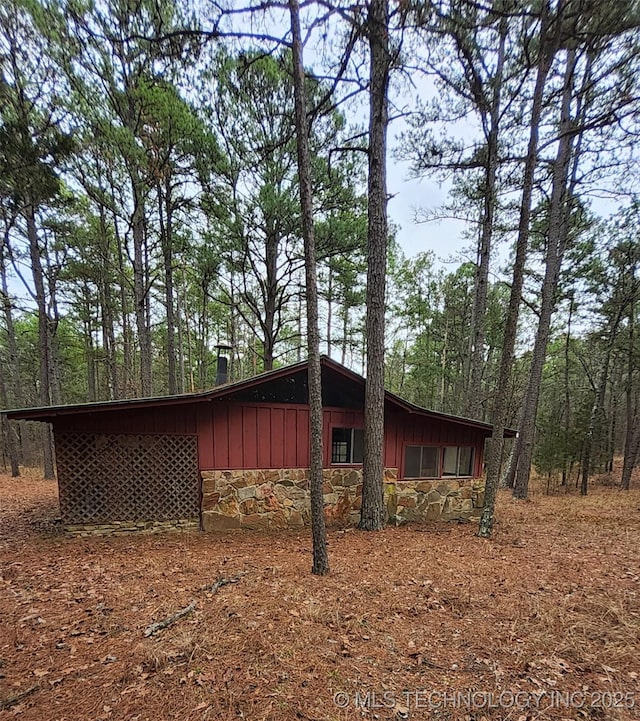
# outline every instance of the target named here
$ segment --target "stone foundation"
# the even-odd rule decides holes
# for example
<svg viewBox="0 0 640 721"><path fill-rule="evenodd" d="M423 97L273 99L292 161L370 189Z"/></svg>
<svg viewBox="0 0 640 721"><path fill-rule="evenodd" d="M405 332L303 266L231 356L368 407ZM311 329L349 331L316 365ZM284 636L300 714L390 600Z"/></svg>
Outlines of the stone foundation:
<svg viewBox="0 0 640 721"><path fill-rule="evenodd" d="M225 531L238 528L257 529L273 529L300 528L310 523L309 469L277 469L271 470L202 471L202 526L205 531ZM468 519L479 516L484 503L484 481L480 479L442 479L430 481L397 481L397 469L385 469L384 485L385 501L389 522L398 524L410 521L422 521ZM353 468L334 468L324 470L324 511L328 526L347 526L359 523L362 489L362 470Z"/></svg>
<svg viewBox="0 0 640 721"><path fill-rule="evenodd" d="M464 520L480 516L484 505L484 479L461 478L457 479L438 479L430 481L414 480L385 484L385 498L390 522L449 520Z"/></svg>
<svg viewBox="0 0 640 721"><path fill-rule="evenodd" d="M167 521L114 521L102 524L68 524L63 527L66 534L79 537L112 535L117 536L143 533L147 534L171 531L197 531L200 527L199 519L179 519Z"/></svg>

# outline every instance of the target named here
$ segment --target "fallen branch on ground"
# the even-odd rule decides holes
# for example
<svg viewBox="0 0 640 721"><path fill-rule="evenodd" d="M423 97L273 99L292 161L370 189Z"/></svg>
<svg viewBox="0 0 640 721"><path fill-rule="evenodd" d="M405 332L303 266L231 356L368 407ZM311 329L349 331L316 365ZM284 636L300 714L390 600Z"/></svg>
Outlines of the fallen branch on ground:
<svg viewBox="0 0 640 721"><path fill-rule="evenodd" d="M208 584L204 586L202 586L200 590L209 592L215 594L221 588L226 585L237 583L241 578L245 574L241 573L236 576L227 578L222 577L220 578L212 584Z"/></svg>
<svg viewBox="0 0 640 721"><path fill-rule="evenodd" d="M145 629L144 634L145 638L151 636L166 628L182 618L190 614L196 607L196 601L192 601L189 605L163 620L159 622L152 624ZM207 591L215 595L222 586L237 583L245 573L241 573L236 576L227 578L221 577L212 584L208 584L200 588L201 591Z"/></svg>
<svg viewBox="0 0 640 721"><path fill-rule="evenodd" d="M147 637L151 636L168 627L189 614L196 608L196 602L192 601L189 605L181 609L160 622L154 623L147 627L144 632L144 636Z"/></svg>
<svg viewBox="0 0 640 721"><path fill-rule="evenodd" d="M0 711L7 710L14 706L24 699L40 689L40 685L36 685L29 688L24 691L17 694L9 697L4 700L0 700Z"/></svg>

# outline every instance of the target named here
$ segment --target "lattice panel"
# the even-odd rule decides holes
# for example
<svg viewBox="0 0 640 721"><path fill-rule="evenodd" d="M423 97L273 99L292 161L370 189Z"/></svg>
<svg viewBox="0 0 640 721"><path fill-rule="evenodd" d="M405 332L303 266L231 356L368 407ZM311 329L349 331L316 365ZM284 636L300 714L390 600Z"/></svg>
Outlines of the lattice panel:
<svg viewBox="0 0 640 721"><path fill-rule="evenodd" d="M126 521L192 519L199 516L199 475L196 436L98 434L82 434L62 433L55 436L61 515L66 523L106 523L117 520Z"/></svg>

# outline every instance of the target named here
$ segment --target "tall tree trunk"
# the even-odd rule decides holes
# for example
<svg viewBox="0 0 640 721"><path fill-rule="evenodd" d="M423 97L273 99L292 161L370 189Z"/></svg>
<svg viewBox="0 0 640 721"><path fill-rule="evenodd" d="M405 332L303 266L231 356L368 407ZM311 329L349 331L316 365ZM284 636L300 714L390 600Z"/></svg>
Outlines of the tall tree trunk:
<svg viewBox="0 0 640 721"><path fill-rule="evenodd" d="M567 486L570 469L570 460L568 456L568 448L571 419L570 375L570 351L571 329L572 319L574 307L574 293L572 289L569 301L569 310L564 350L564 418L563 441L563 453L562 486Z"/></svg>
<svg viewBox="0 0 640 721"><path fill-rule="evenodd" d="M366 308L366 380L364 426L365 431L362 498L360 528L364 530L378 530L384 527L385 519L383 477L384 469L384 368L385 300L387 244L387 204L386 159L388 116L388 90L390 70L389 41L389 13L388 0L371 0L368 11L367 26L370 55L370 75L369 96L370 104L368 170L368 234Z"/></svg>
<svg viewBox="0 0 640 721"><path fill-rule="evenodd" d="M556 292L568 228L568 209L570 202L568 182L574 136L572 132L571 104L573 97L573 81L576 63L576 49L569 49L567 55L563 85L561 113L557 154L553 166L545 271L541 295L540 315L532 357L529 379L520 424L518 441L516 445L517 463L514 485L514 498L527 498L535 432L535 428L540 386L549 336L551 318L556 302Z"/></svg>
<svg viewBox="0 0 640 721"><path fill-rule="evenodd" d="M629 490L631 486L631 478L633 470L637 466L640 459L640 424L636 423L633 428L625 448L623 464L621 488L624 490Z"/></svg>
<svg viewBox="0 0 640 721"><path fill-rule="evenodd" d="M330 260L327 265L328 269L327 303L326 341L327 347L327 356L331 357L332 320L333 298L333 274Z"/></svg>
<svg viewBox="0 0 640 721"><path fill-rule="evenodd" d="M297 331L299 340L297 344L297 353L296 351L297 362L301 362L302 358L302 339L303 335L302 320L302 288L300 288L300 292L298 296L298 302L297 325Z"/></svg>
<svg viewBox="0 0 640 721"><path fill-rule="evenodd" d="M616 390L621 384L622 379L620 369L617 369L616 377L611 380L609 384L610 393L609 394L609 419L607 440L606 455L603 460L604 464L604 472L610 473L614 470L615 442L617 430L617 416L616 409L618 400Z"/></svg>
<svg viewBox="0 0 640 721"><path fill-rule="evenodd" d="M202 288L203 295L202 302L201 317L199 321L199 334L200 338L199 351L199 389L201 390L207 387L207 357L208 341L209 337L208 333L209 325L207 321L208 317L207 308L208 310L207 293L206 284L203 283Z"/></svg>
<svg viewBox="0 0 640 721"><path fill-rule="evenodd" d="M265 255L266 265L265 316L262 324L264 336L263 361L263 371L273 370L275 338L275 322L277 303L278 284L277 277L277 266L278 244L277 238L269 233L266 242Z"/></svg>
<svg viewBox="0 0 640 721"><path fill-rule="evenodd" d="M465 412L470 418L480 418L482 414L482 377L485 364L484 350L489 271L495 212L497 203L496 182L499 147L499 128L501 109L502 76L504 64L507 29L506 21L501 21L500 38L496 62L495 83L489 119L490 126L487 138L487 158L485 170L483 208L481 230L478 247L478 261L476 270L472 324L470 379Z"/></svg>
<svg viewBox="0 0 640 721"><path fill-rule="evenodd" d="M118 378L118 373L115 348L116 347L113 310L109 286L107 283L101 283L100 293L102 340L104 349L106 365L106 390L105 395L108 400L120 398Z"/></svg>
<svg viewBox="0 0 640 721"><path fill-rule="evenodd" d="M172 191L170 177L165 180L164 194L161 188L158 189L159 205L159 214L165 281L165 300L167 331L167 355L168 391L170 395L175 395L178 391L175 334L174 287L173 270L173 209L171 197Z"/></svg>
<svg viewBox="0 0 640 721"><path fill-rule="evenodd" d="M140 182L137 177L137 173L132 173L131 180L134 207L132 218L133 250L134 298L136 326L138 338L140 365L140 390L142 397L148 397L152 395L152 372L151 337L147 319L147 309L148 301L146 283L145 242L145 224L143 195L140 188Z"/></svg>
<svg viewBox="0 0 640 721"><path fill-rule="evenodd" d="M591 410L588 428L584 443L582 471L581 478L581 495L587 495L589 477L591 470L593 443L598 423L603 411L611 357L616 339L620 320L619 314L609 331L609 336L605 350L605 356L600 371L593 404Z"/></svg>
<svg viewBox="0 0 640 721"><path fill-rule="evenodd" d="M55 276L48 267L49 286L49 300L47 316L48 328L47 334L50 394L50 400L53 405L60 405L62 402L62 397L60 367L60 353L59 340L57 336L57 332L60 321L59 306L58 308L56 283L53 279Z"/></svg>
<svg viewBox="0 0 640 721"><path fill-rule="evenodd" d="M448 348L447 343L448 341L449 319L446 315L444 333L442 354L440 371L441 373L440 394L439 403L439 411L444 412L445 401L446 383L447 354ZM406 355L406 344L405 344L403 356L403 382L404 380L404 371Z"/></svg>
<svg viewBox="0 0 640 721"><path fill-rule="evenodd" d="M8 360L6 378L3 378L4 392L3 407L8 408L10 403L17 407L24 407L20 366L10 295L9 297L5 260L8 249L8 232L7 230L0 251L0 268L3 312L7 342ZM7 444L10 460L12 478L20 475L19 464L22 453L21 434L16 432L13 422L6 420L6 432ZM5 386L8 382L11 390L10 395ZM20 422L22 426L25 422Z"/></svg>
<svg viewBox="0 0 640 721"><path fill-rule="evenodd" d="M230 382L238 380L242 377L239 372L241 368L240 360L240 356L238 344L238 324L240 319L240 315L236 307L237 301L233 279L232 273L230 299L229 332L228 339L232 349L230 356L229 377Z"/></svg>
<svg viewBox="0 0 640 721"><path fill-rule="evenodd" d="M34 204L29 204L25 209L30 256L38 316L39 385L39 400L44 407L51 404L50 389L50 375L49 354L50 350L49 335L49 320L47 316L44 277L41 260L41 252L36 225L35 210ZM52 440L49 424L42 424L42 434L44 473L45 479L54 479Z"/></svg>
<svg viewBox="0 0 640 721"><path fill-rule="evenodd" d="M107 229L106 213L104 205L100 204L99 210L101 251L101 265L98 285L102 338L106 367L106 389L105 398L110 399L116 399L120 397L116 356L116 348L114 322L114 312L111 288L112 282L110 267L112 259L111 254L110 238Z"/></svg>
<svg viewBox="0 0 640 721"><path fill-rule="evenodd" d="M184 393L185 385L185 363L184 336L182 318L182 305L180 284L178 280L178 285L176 293L176 313L178 321L177 324L177 339L178 343L177 348L178 370L177 376L178 384L178 393ZM233 361L233 351L230 358L230 372L229 377L231 380L231 369Z"/></svg>
<svg viewBox="0 0 640 721"><path fill-rule="evenodd" d="M125 257L126 253L125 244L121 235L115 208L117 207L114 187L112 182L111 187L111 200L113 209L113 224L117 247L118 258L119 291L120 308L122 320L123 359L122 379L120 385L121 391L121 397L128 397L132 395L132 385L134 376L133 369L133 348L132 335L129 316L129 306L127 290L128 279L125 269Z"/></svg>
<svg viewBox="0 0 640 721"><path fill-rule="evenodd" d="M3 446L5 451L9 458L12 478L20 476L18 451L16 445L16 438L9 421L3 413L0 418ZM5 376L5 366L0 360L0 402L3 410L9 408Z"/></svg>
<svg viewBox="0 0 640 721"><path fill-rule="evenodd" d="M194 358L195 352L193 351L192 340L192 322L191 320L186 296L187 292L185 287L183 298L183 311L185 324L186 342L186 361L188 372L188 386L189 392L194 392L195 388L194 370Z"/></svg>
<svg viewBox="0 0 640 721"><path fill-rule="evenodd" d="M512 283L505 327L498 379L495 390L493 409L493 428L489 449L485 489L485 505L479 527L479 536L488 538L492 532L497 491L499 485L504 443L504 432L507 422L509 383L513 361L526 258L528 249L534 181L538 158L539 129L543 104L544 89L551 64L553 53L548 49L541 48L539 57L531 111L530 130L527 153L523 174L523 184ZM540 36L544 37L547 26L545 14L541 22Z"/></svg>
<svg viewBox="0 0 640 721"><path fill-rule="evenodd" d="M635 365L635 323L636 295L638 291L638 282L636 278L636 268L635 263L631 269L631 277L632 289L628 311L628 341L626 395L626 425L621 486L622 490L629 490L632 472L636 464L640 445L640 424L637 417L638 403L636 383L634 383Z"/></svg>
<svg viewBox="0 0 640 721"><path fill-rule="evenodd" d="M345 303L342 313L342 332L341 355L341 361L342 365L346 365L347 346L348 340L349 316L349 306Z"/></svg>
<svg viewBox="0 0 640 721"><path fill-rule="evenodd" d="M89 401L97 401L97 385L95 355L95 351L93 341L93 331L90 318L91 310L91 303L88 286L85 281L83 288L83 296L85 321L84 323L85 345L88 397Z"/></svg>
<svg viewBox="0 0 640 721"><path fill-rule="evenodd" d="M318 307L317 273L313 215L313 203L310 161L308 143L308 129L305 92L305 75L303 62L298 0L289 0L292 34L293 72L295 99L295 115L302 225L305 259L308 365L308 389L310 412L310 428L311 434L310 457L311 516L313 544L313 557L312 574L323 575L329 572L329 563L327 551L323 496L323 418Z"/></svg>

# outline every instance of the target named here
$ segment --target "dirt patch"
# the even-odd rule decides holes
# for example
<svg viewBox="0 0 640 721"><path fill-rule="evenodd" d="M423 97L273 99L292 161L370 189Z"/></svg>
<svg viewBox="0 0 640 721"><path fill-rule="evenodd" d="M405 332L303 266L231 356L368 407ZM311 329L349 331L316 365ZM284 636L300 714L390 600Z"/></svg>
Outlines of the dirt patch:
<svg viewBox="0 0 640 721"><path fill-rule="evenodd" d="M0 718L51 720L271 719L275 720L420 719L635 719L640 715L640 560L640 493L597 487L586 499L575 495L542 496L523 503L502 495L494 540L478 539L473 524L439 524L389 529L369 535L355 530L329 533L332 575L321 579L310 575L310 540L307 532L236 532L223 535L181 534L93 539L69 539L56 532L56 483L0 477L0 705ZM195 610L157 635L145 638L144 629L196 601ZM237 578L213 593L202 588L222 578Z"/></svg>

